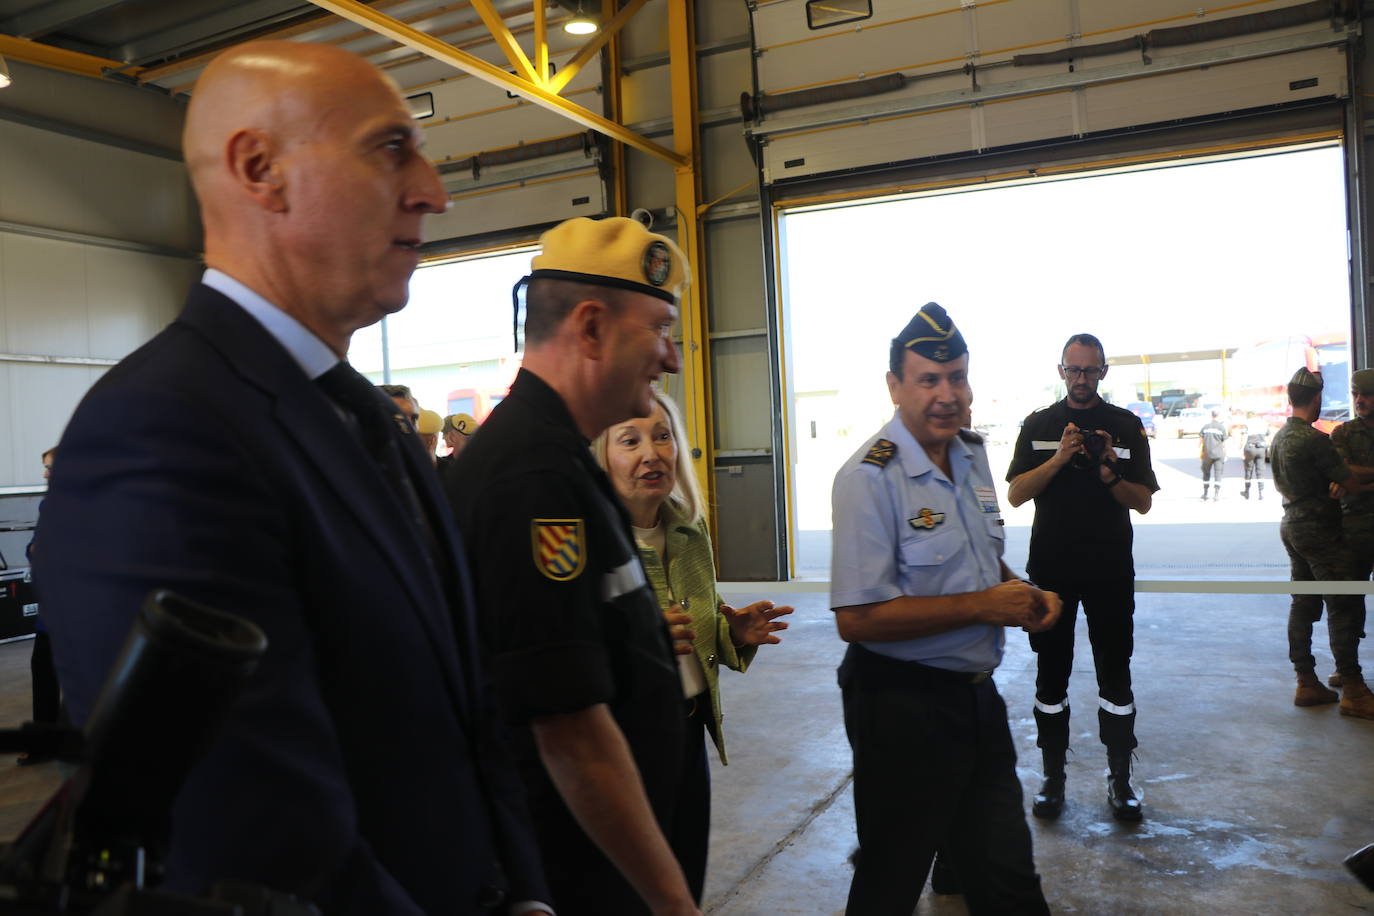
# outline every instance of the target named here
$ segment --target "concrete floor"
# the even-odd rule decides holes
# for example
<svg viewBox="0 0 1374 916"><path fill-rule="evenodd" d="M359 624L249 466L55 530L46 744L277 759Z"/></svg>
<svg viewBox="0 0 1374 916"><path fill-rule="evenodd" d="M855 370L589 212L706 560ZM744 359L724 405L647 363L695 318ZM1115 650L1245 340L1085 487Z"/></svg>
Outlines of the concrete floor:
<svg viewBox="0 0 1374 916"><path fill-rule="evenodd" d="M1145 791L1146 820L1135 827L1113 822L1105 804L1104 759L1096 737L1095 690L1084 625L1079 623L1080 658L1071 687L1075 750L1069 765L1068 805L1062 820L1047 825L1030 818L1039 870L1053 911L1100 914L1210 913L1297 914L1374 911L1374 899L1340 865L1346 854L1374 840L1374 723L1339 716L1335 707L1293 708L1284 629L1287 601L1281 597L1141 595L1138 608L1135 671L1139 739L1138 781ZM766 913L826 916L842 913L850 874L846 859L855 844L847 746L834 671L842 652L823 593L774 596L764 592L724 596L738 605L758 597L787 597L797 608L782 646L766 647L747 676L722 675L730 767L715 766L712 856L704 910L719 916L756 916ZM1011 713L1028 798L1040 781L1031 714L1034 661L1022 633L1013 631L997 682ZM0 768L0 837L10 837L59 782L54 765ZM0 728L28 717L28 642L0 645ZM963 914L962 898L925 896L919 914ZM1331 671L1323 627L1319 624L1319 671Z"/></svg>
<svg viewBox="0 0 1374 916"><path fill-rule="evenodd" d="M1374 911L1374 897L1343 870L1341 859L1374 840L1374 723L1340 716L1333 706L1302 710L1292 706L1292 676L1286 660L1286 598L1141 594L1138 599L1134 668L1140 745L1136 781L1144 788L1145 821L1132 827L1114 822L1105 803L1105 758L1096 735L1096 692L1084 622L1079 619L1079 655L1069 694L1075 715L1066 812L1057 823L1030 819L1038 869L1054 912L1133 914L1213 913L1296 914ZM842 913L851 871L844 860L855 845L848 756L834 671L842 652L823 593L787 596L798 609L782 646L765 648L747 676L722 675L731 766L715 768L713 844L705 910L731 916L771 913L822 916ZM1032 714L1034 659L1023 634L1013 630L996 680L1009 709L1027 799L1040 784ZM926 891L917 913L963 914L961 897L934 897ZM1319 623L1317 656L1322 674L1332 670ZM770 595L725 595L734 604Z"/></svg>

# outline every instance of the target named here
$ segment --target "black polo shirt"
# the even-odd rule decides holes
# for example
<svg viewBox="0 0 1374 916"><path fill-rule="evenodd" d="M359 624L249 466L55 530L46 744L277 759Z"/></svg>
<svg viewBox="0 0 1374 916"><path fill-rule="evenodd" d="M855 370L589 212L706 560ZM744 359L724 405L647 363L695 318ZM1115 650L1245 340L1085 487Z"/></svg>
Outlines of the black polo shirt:
<svg viewBox="0 0 1374 916"><path fill-rule="evenodd" d="M1035 500L1036 508L1026 570L1031 579L1053 582L1102 581L1133 578L1133 532L1128 508L1120 504L1100 479L1096 468L1085 468L1077 458L1061 468ZM1152 493L1159 489L1150 461L1149 444L1139 418L1129 411L1100 401L1088 409L1069 408L1066 399L1031 414L1024 420L1007 476L1008 481L1047 462L1055 453L1065 428L1070 421L1081 429L1109 431L1118 454L1117 469L1127 481L1147 486Z"/></svg>
<svg viewBox="0 0 1374 916"><path fill-rule="evenodd" d="M660 821L676 793L684 715L680 681L667 629L635 549L629 519L560 396L538 376L521 369L509 393L472 438L444 482L466 545L476 591L476 606L497 702L512 728L513 745L537 782L542 771L527 724L531 718L607 704L629 743ZM540 784L534 802L551 787Z"/></svg>

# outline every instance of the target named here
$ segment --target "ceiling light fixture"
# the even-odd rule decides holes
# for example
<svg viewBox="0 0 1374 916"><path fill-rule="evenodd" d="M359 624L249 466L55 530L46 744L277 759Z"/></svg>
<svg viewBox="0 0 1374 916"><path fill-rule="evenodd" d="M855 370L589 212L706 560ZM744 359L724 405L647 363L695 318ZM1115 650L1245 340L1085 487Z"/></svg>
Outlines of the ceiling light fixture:
<svg viewBox="0 0 1374 916"><path fill-rule="evenodd" d="M9 71L7 63L4 58L0 55L0 89L10 85L12 81Z"/></svg>
<svg viewBox="0 0 1374 916"><path fill-rule="evenodd" d="M599 26L595 19L589 16L584 12L582 0L579 0L576 12L571 18L564 23L565 32L576 35L585 35L594 33L599 30Z"/></svg>

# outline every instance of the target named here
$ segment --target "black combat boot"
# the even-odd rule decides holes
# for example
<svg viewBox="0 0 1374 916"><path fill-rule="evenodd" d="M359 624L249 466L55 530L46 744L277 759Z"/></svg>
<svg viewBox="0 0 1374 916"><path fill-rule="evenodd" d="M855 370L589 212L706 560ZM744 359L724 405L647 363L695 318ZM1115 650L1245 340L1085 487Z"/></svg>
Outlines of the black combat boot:
<svg viewBox="0 0 1374 916"><path fill-rule="evenodd" d="M1263 495L1264 489L1263 482L1259 482L1257 496L1258 500L1263 500Z"/></svg>
<svg viewBox="0 0 1374 916"><path fill-rule="evenodd" d="M1244 489L1242 494L1243 498L1248 500L1250 496L1250 492L1251 484L1247 481L1244 486Z"/></svg>
<svg viewBox="0 0 1374 916"><path fill-rule="evenodd" d="M1039 818L1051 820L1060 817L1065 801L1065 766L1066 750L1043 748L1042 753L1044 780L1040 789L1034 798L1032 806L1032 813Z"/></svg>
<svg viewBox="0 0 1374 916"><path fill-rule="evenodd" d="M1120 821L1135 822L1142 820L1143 814L1140 802L1130 784L1131 760L1131 751L1109 752L1108 800L1115 818Z"/></svg>

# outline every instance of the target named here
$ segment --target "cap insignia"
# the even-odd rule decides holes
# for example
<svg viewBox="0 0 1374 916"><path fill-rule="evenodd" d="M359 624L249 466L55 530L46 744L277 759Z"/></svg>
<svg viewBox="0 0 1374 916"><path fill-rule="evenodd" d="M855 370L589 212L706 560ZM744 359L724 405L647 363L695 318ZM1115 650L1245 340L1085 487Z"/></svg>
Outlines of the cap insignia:
<svg viewBox="0 0 1374 916"><path fill-rule="evenodd" d="M671 273L672 257L668 247L660 241L654 240L645 249L642 260L642 268L645 279L648 283L656 287L662 287Z"/></svg>

